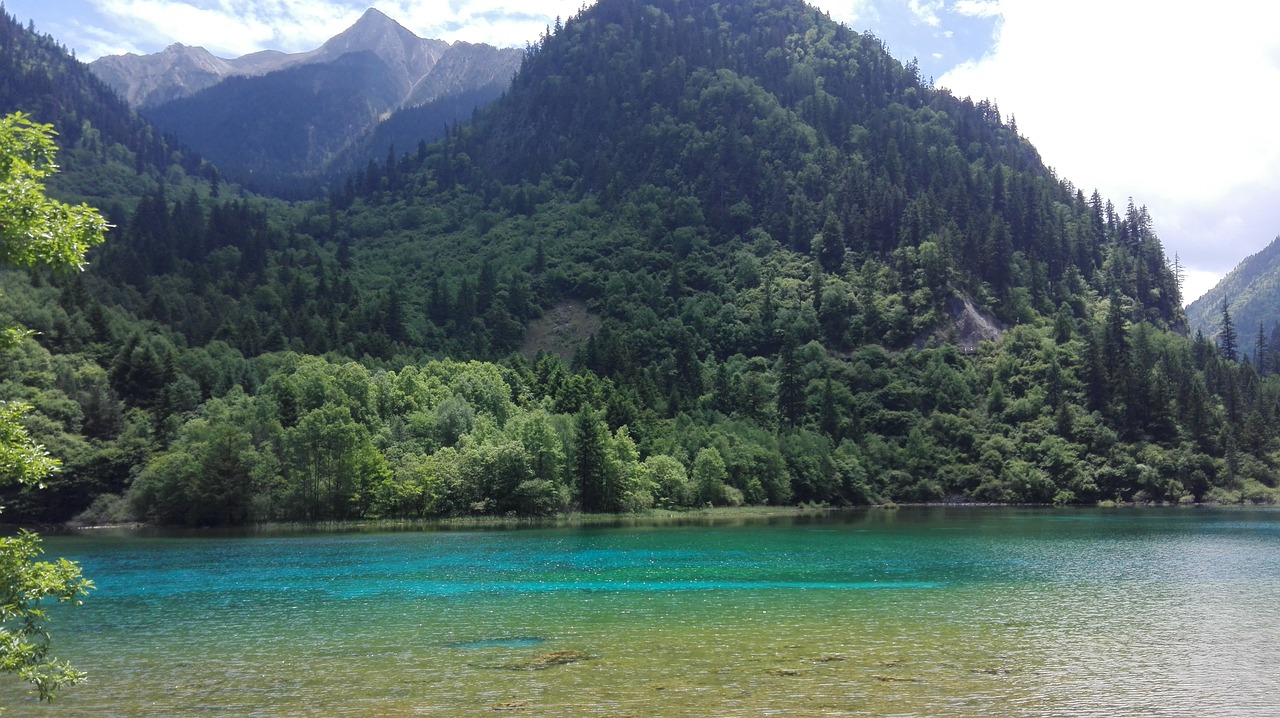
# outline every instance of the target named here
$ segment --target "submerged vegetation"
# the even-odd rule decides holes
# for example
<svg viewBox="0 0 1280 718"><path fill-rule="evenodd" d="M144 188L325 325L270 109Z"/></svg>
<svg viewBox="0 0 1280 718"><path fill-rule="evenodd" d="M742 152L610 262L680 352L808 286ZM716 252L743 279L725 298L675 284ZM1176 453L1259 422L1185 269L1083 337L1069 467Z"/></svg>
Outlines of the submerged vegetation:
<svg viewBox="0 0 1280 718"><path fill-rule="evenodd" d="M920 502L1274 501L1280 493L1280 383L1269 367L1187 337L1178 281L1144 208L1130 201L1123 209L1054 175L994 104L952 97L888 55L880 41L838 25L803 3L602 0L531 45L507 95L438 142L371 164L321 200L292 204L244 195L185 154L126 153L129 136L70 135L71 161L115 177L125 156L136 192L104 191L116 229L85 275L7 272L0 316L40 331L4 355L0 396L30 403L27 428L67 464L48 491L13 495L11 519L143 520L191 527L277 521L634 511L653 507ZM47 45L8 20L7 58ZM69 61L50 77L79 78Z"/></svg>

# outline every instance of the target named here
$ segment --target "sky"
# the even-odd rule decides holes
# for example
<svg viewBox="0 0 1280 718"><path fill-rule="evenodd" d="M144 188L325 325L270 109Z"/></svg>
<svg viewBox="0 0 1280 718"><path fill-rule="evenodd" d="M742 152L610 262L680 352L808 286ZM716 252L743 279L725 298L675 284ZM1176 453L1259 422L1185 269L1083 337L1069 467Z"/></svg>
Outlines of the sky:
<svg viewBox="0 0 1280 718"><path fill-rule="evenodd" d="M1170 258L1176 255L1186 272L1185 300L1195 299L1244 258L1262 249L1280 233L1280 142L1280 32L1280 3L1245 0L1188 3L1153 0L819 0L813 3L856 30L873 32L903 61L916 58L923 77L962 96L993 100L1040 152L1045 163L1088 194L1095 188L1123 210L1129 199L1148 208ZM59 0L3 0L9 13L51 35L87 61L105 54L156 52L174 42L202 46L225 58L267 48L291 52L311 50L354 22L372 4L420 36L519 47L536 40L557 17L568 18L585 5L582 0Z"/></svg>

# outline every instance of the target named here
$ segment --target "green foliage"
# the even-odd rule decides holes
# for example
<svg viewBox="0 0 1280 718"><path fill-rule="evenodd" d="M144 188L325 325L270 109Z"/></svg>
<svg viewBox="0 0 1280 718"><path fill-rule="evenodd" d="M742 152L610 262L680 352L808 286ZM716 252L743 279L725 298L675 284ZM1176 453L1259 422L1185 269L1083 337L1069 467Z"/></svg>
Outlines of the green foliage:
<svg viewBox="0 0 1280 718"><path fill-rule="evenodd" d="M20 421L22 415L31 409L29 405L13 402L0 403L0 481L4 484L37 485L58 467L58 461L51 457L43 446L33 443Z"/></svg>
<svg viewBox="0 0 1280 718"><path fill-rule="evenodd" d="M1256 359L1259 346L1266 352L1280 352L1280 343L1271 341L1275 329L1280 323L1280 256L1280 236L1258 252L1246 258L1214 287L1187 307L1188 323L1193 333L1199 330L1211 339L1219 338L1224 306L1228 309L1236 327L1240 327L1239 348L1241 353ZM1261 341L1250 333L1253 328L1261 325L1266 333ZM1276 374L1276 367L1269 366L1267 372ZM1255 367L1262 369L1258 362L1254 361Z"/></svg>
<svg viewBox="0 0 1280 718"><path fill-rule="evenodd" d="M43 180L56 170L52 125L38 125L20 112L0 118L0 219L0 265L30 267L42 265L79 267L86 252L103 240L108 225L98 212L86 205L72 206L46 197Z"/></svg>
<svg viewBox="0 0 1280 718"><path fill-rule="evenodd" d="M45 197L42 180L54 170L53 127L34 124L20 113L0 118L0 265L34 267L43 265L79 267L88 248L102 241L107 225L100 215L88 206L74 208ZM52 563L34 560L41 553L39 538L25 531L16 536L0 539L0 673L14 674L33 686L41 700L51 700L60 688L82 681L85 675L51 658L47 614L39 603L46 598L75 603L92 588L92 583L82 577L78 565L62 559ZM0 401L0 488L14 484L37 487L60 466L43 446L34 442L20 420L33 406L20 402ZM31 335L19 330L8 330L0 342L0 356L11 353Z"/></svg>
<svg viewBox="0 0 1280 718"><path fill-rule="evenodd" d="M61 688L76 684L85 678L85 674L75 670L68 664L51 659L47 611L40 604L45 599L76 603L93 588L93 584L82 577L78 565L63 559L51 562L35 560L42 552L38 536L24 531L15 536L0 538L0 673L15 674L35 688L41 700L51 700Z"/></svg>

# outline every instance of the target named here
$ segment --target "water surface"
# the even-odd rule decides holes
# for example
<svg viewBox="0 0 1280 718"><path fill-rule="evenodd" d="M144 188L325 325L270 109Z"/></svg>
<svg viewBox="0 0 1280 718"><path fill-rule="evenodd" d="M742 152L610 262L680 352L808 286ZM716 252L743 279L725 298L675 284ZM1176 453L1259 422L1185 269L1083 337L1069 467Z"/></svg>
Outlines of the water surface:
<svg viewBox="0 0 1280 718"><path fill-rule="evenodd" d="M76 559L99 587L81 607L56 611L56 652L92 675L89 683L69 690L49 707L29 702L10 679L0 685L0 700L16 716L315 716L518 715L687 716L1272 716L1280 714L1280 514L1272 510L1085 510L945 508L581 527L229 537L72 536L47 539L48 554Z"/></svg>

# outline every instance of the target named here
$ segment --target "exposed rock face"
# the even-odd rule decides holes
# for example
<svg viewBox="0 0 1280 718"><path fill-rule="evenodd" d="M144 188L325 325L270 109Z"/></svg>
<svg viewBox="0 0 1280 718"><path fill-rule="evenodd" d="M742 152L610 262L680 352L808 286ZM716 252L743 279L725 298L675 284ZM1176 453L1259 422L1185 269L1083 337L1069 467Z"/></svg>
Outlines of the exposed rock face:
<svg viewBox="0 0 1280 718"><path fill-rule="evenodd" d="M497 82L507 83L519 68L522 56L520 51L512 49L502 49L483 44L475 44L458 41L449 46L440 56L436 64L415 83L402 106L407 107L418 106L439 98L454 95Z"/></svg>
<svg viewBox="0 0 1280 718"><path fill-rule="evenodd" d="M978 308L968 294L958 294L949 298L946 303L946 317L934 328L917 337L914 345L918 348L939 344L950 344L956 346L962 353L976 353L983 341L998 342L1008 328L996 318Z"/></svg>
<svg viewBox="0 0 1280 718"><path fill-rule="evenodd" d="M296 66L334 62L353 52L371 52L385 64L403 93L396 107L415 106L450 94L510 78L520 66L521 50L421 38L372 7L354 25L317 48L308 52L288 54L276 51L264 51L230 59L218 58L204 48L175 44L158 53L142 56L131 54L102 57L89 64L90 69L135 107L154 107L195 94L230 77L262 75Z"/></svg>
<svg viewBox="0 0 1280 718"><path fill-rule="evenodd" d="M102 57L89 64L90 69L101 79L119 92L130 105L135 107L152 106L190 95L215 84L228 76L238 74L232 63L213 55L203 48L173 44L158 53L142 56L132 54Z"/></svg>
<svg viewBox="0 0 1280 718"><path fill-rule="evenodd" d="M952 319L952 329L955 335L955 343L963 352L975 352L983 341L998 341L1003 334L1004 329L997 320L977 308L970 297L965 295L958 298L952 298L948 303L948 312Z"/></svg>
<svg viewBox="0 0 1280 718"><path fill-rule="evenodd" d="M449 48L449 43L441 40L420 38L376 9L370 8L355 25L326 42L318 49L308 54L307 63L332 62L349 53L367 51L371 52L384 62L397 81L402 84L407 99L409 89L430 72Z"/></svg>

